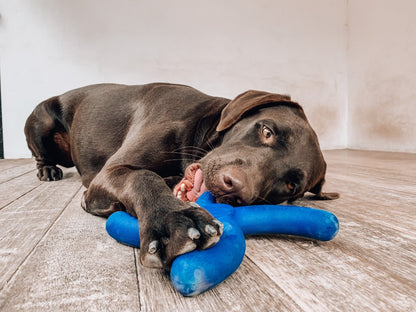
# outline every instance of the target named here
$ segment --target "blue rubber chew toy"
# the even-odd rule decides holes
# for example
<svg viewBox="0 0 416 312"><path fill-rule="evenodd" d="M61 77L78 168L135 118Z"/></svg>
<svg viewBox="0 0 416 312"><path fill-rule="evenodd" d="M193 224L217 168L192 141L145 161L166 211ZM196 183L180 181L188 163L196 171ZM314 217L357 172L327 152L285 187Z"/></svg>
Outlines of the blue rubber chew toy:
<svg viewBox="0 0 416 312"><path fill-rule="evenodd" d="M177 257L173 262L170 273L172 282L175 288L184 296L195 296L215 286L220 283L237 270L244 257L245 251L245 240L244 235L255 234L265 234L269 233L301 236L323 241L331 240L338 233L339 224L335 215L327 211L305 207L277 205L259 205L235 207L228 205L215 203L215 198L208 192L204 192L197 201L200 206L206 209L216 218L224 224L223 233L218 243L209 249L200 251L196 250ZM140 247L138 220L125 212L120 211L112 214L107 220L106 229L109 235L121 243L138 248Z"/></svg>

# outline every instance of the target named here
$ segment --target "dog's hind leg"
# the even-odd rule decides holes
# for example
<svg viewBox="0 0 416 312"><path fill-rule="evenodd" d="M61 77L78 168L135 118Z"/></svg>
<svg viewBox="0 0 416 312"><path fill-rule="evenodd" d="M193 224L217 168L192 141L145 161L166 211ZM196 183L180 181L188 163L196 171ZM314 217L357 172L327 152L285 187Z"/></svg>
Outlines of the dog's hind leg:
<svg viewBox="0 0 416 312"><path fill-rule="evenodd" d="M65 167L71 167L74 165L72 161L70 147L70 139L67 130L63 125L61 121L61 107L58 97L53 97L39 104L28 118L24 129L28 146L36 160L38 171L37 175L40 180L45 181L54 181L62 179L62 170L55 165L61 165Z"/></svg>

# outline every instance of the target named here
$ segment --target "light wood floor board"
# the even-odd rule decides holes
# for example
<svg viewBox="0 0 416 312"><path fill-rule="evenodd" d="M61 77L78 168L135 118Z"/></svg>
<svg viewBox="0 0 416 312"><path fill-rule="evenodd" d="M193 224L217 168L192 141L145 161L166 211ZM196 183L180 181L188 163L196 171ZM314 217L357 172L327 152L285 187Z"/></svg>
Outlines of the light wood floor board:
<svg viewBox="0 0 416 312"><path fill-rule="evenodd" d="M33 160L29 159L5 160L3 159L1 160L0 161L0 173L1 171L0 179L0 183L6 182L22 175L29 172L35 172L35 169L33 165Z"/></svg>
<svg viewBox="0 0 416 312"><path fill-rule="evenodd" d="M31 164L32 165L32 169L34 169L33 164L33 159L30 159L23 158L19 159L0 159L0 171L2 172L2 176L3 178L3 173L7 170L11 168L16 167L23 165ZM8 174L4 174L5 177Z"/></svg>
<svg viewBox="0 0 416 312"><path fill-rule="evenodd" d="M137 311L138 303L138 286L136 278L135 256L133 249L117 243L104 233L105 220L86 214L79 206L83 188L70 202L62 214L26 260L21 266L5 290L3 307L3 311Z"/></svg>
<svg viewBox="0 0 416 312"><path fill-rule="evenodd" d="M74 195L80 188L79 178L75 175L67 180L54 183L44 183L35 189L14 201L0 211L0 226L2 233L0 240L0 252L1 256L0 277L0 288L5 284L19 267L23 261L35 247L66 207ZM65 191L61 192L64 185Z"/></svg>
<svg viewBox="0 0 416 312"><path fill-rule="evenodd" d="M247 246L246 256L238 270L228 279L213 289L193 298L183 298L173 287L168 277L163 272L142 267L138 262L138 250L121 245L108 236L105 231L105 220L85 213L80 206L80 199L84 189L74 168L64 170L65 179L58 182L39 182L36 177L34 159L0 160L0 311L226 311L416 311L416 154L393 153L347 150L325 151L328 168L325 191L341 192L341 198L335 201L311 201L307 199L297 200L295 204L328 210L336 214L340 222L340 232L332 241L324 242L281 235L255 235L246 238Z"/></svg>

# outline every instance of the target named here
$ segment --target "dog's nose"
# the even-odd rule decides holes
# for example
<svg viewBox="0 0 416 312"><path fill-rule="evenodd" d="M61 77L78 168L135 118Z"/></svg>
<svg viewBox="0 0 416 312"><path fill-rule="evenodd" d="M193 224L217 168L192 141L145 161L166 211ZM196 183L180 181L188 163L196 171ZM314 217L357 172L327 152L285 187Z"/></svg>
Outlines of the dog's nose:
<svg viewBox="0 0 416 312"><path fill-rule="evenodd" d="M231 199L235 202L240 205L245 204L250 195L248 184L248 178L245 172L237 168L230 167L222 170L220 174L219 185L221 189L226 195L230 199Z"/></svg>

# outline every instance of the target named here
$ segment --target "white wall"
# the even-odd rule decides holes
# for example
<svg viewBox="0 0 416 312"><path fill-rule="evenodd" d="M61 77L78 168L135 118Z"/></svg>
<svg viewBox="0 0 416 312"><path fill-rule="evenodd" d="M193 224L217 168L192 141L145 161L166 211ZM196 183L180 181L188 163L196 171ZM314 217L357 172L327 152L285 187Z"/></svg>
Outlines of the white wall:
<svg viewBox="0 0 416 312"><path fill-rule="evenodd" d="M347 76L346 71L346 1L320 0L256 0L206 1L184 0L175 1L163 0L142 1L132 0L0 0L1 70L5 154L7 158L29 156L23 133L24 121L36 104L49 97L79 86L100 82L116 82L134 84L158 81L178 82L191 85L209 94L232 97L248 89L259 89L274 92L288 93L303 105L312 124L318 133L323 148L346 147Z"/></svg>
<svg viewBox="0 0 416 312"><path fill-rule="evenodd" d="M397 151L416 152L416 2L412 0L349 0L349 81L349 146L355 148Z"/></svg>
<svg viewBox="0 0 416 312"><path fill-rule="evenodd" d="M5 154L7 158L29 156L23 133L23 126L26 118L37 103L49 97L79 86L97 82L143 83L157 81L165 81L189 84L209 94L232 97L247 89L257 89L291 94L293 98L303 104L312 124L317 131L324 149L346 147L383 150L416 152L416 86L416 3L412 0L347 0L343 1L323 0L296 0L196 1L78 0L57 1L53 0L0 0L0 61Z"/></svg>

